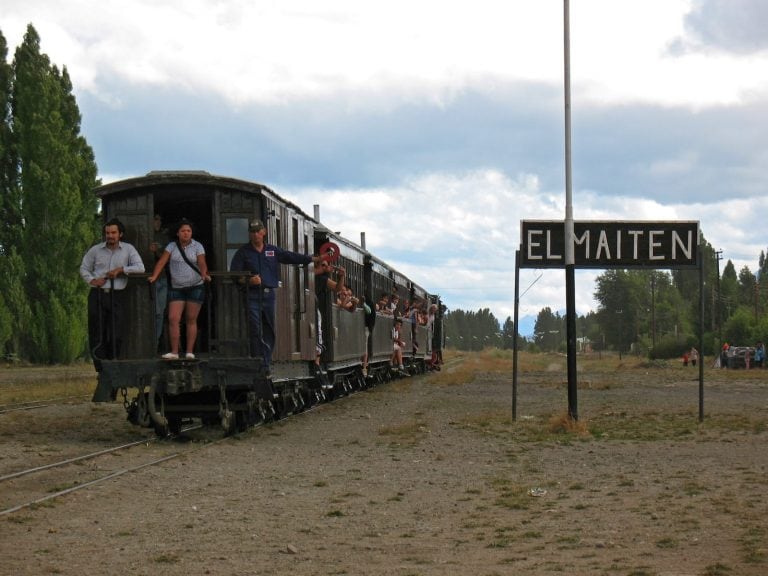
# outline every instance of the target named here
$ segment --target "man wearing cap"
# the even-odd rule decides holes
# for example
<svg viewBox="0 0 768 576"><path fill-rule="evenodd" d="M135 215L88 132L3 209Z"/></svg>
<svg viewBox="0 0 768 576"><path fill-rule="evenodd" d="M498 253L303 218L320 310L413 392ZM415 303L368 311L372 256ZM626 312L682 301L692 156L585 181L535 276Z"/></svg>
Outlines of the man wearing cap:
<svg viewBox="0 0 768 576"><path fill-rule="evenodd" d="M90 248L83 257L80 268L80 275L91 288L88 298L88 324L89 346L96 370L101 372L101 360L114 358L120 355L121 340L120 336L123 319L123 310L124 290L128 284L126 274L145 272L144 264L138 252L132 244L121 241L126 228L116 217L106 222L103 228L104 241Z"/></svg>
<svg viewBox="0 0 768 576"><path fill-rule="evenodd" d="M321 262L321 257L303 254L282 249L265 241L267 231L262 221L253 219L249 223L249 242L240 247L233 256L229 271L250 272L251 276L247 279L250 334L250 356L263 358L265 369L269 372L275 341L275 293L280 281L280 264L304 265Z"/></svg>

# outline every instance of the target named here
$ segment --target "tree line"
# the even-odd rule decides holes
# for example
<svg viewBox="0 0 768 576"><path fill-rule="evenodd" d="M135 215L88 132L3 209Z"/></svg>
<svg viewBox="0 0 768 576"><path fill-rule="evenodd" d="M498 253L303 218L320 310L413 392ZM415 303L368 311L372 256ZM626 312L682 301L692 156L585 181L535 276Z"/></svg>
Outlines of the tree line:
<svg viewBox="0 0 768 576"><path fill-rule="evenodd" d="M730 259L720 271L720 254L704 239L701 255L704 267L704 311L702 316L699 309L700 274L698 269L660 270L638 269L611 269L598 276L594 288L594 297L598 304L597 310L576 317L577 349L646 355L652 358L667 358L679 356L686 350L699 345L699 328L704 329L704 354L714 354L726 341L732 345L749 346L768 341L768 258L764 249L758 257L758 270L754 274L747 265L737 271ZM445 316L446 345L463 350L478 350L486 346L496 346L505 349L513 348L514 322L509 316L501 325L487 308L476 312L457 310L447 312ZM537 315L533 334L518 341L520 349L566 352L566 316L545 306Z"/></svg>
<svg viewBox="0 0 768 576"><path fill-rule="evenodd" d="M83 252L99 238L98 208L93 189L99 184L93 151L80 132L81 117L66 68L58 69L40 49L40 38L31 23L10 64L7 41L0 30L0 246L0 349L4 354L37 363L68 363L85 354L87 335L86 305L87 289L77 273Z"/></svg>

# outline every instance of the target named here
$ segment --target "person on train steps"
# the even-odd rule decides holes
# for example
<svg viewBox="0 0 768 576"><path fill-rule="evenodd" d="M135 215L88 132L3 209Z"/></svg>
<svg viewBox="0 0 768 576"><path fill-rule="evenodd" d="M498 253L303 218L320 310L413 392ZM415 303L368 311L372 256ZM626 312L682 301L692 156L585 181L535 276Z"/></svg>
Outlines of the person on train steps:
<svg viewBox="0 0 768 576"><path fill-rule="evenodd" d="M205 299L205 282L211 282L205 256L205 250L202 244L192 238L193 230L191 222L183 218L176 227L176 240L167 244L166 248L155 266L152 275L147 279L151 283L157 282L167 263L169 264L171 285L168 294L168 328L171 351L161 356L168 360L179 359L180 337L180 324L183 313L186 326L185 359L195 359L194 348L197 337L197 319Z"/></svg>
<svg viewBox="0 0 768 576"><path fill-rule="evenodd" d="M249 242L238 248L231 261L230 272L250 272L251 276L247 280L247 288L248 318L250 330L250 352L252 357L262 358L265 369L269 374L276 340L276 327L275 314L276 290L280 284L280 264L301 265L316 264L324 260L320 257L285 250L275 245L266 242L267 229L261 220L255 219L249 222Z"/></svg>
<svg viewBox="0 0 768 576"><path fill-rule="evenodd" d="M88 297L88 327L89 347L93 360L95 369L101 372L101 360L119 357L122 340L120 335L124 319L124 303L127 280L126 274L145 272L144 264L138 252L134 246L122 240L125 230L123 223L116 218L111 218L102 228L104 240L90 248L83 257L80 268L80 275L91 288Z"/></svg>

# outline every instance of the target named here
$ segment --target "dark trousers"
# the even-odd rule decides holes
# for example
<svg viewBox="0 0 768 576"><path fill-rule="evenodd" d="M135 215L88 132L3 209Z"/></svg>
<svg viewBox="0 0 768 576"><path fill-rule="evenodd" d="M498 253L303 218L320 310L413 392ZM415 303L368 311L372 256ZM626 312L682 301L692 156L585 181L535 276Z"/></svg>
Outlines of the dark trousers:
<svg viewBox="0 0 768 576"><path fill-rule="evenodd" d="M89 293L88 300L88 324L89 348L96 370L101 371L101 360L119 358L121 343L120 329L123 324L123 303L125 295L123 290L115 290L108 292L98 288L92 288Z"/></svg>
<svg viewBox="0 0 768 576"><path fill-rule="evenodd" d="M248 300L250 335L250 351L252 357L262 358L266 369L271 365L272 355L276 340L275 321L275 298L273 292L262 292L257 290L249 293Z"/></svg>

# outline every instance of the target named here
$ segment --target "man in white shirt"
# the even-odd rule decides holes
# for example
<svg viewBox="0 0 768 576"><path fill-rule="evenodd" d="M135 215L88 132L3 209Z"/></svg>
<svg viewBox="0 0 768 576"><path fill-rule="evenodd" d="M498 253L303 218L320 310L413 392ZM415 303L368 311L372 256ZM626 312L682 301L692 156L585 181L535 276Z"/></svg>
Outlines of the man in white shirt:
<svg viewBox="0 0 768 576"><path fill-rule="evenodd" d="M134 246L121 240L126 228L116 217L104 224L103 231L105 240L89 249L84 256L80 268L80 275L91 288L88 299L88 322L89 348L97 371L101 371L101 360L119 357L121 341L120 332L123 319L123 303L127 279L126 274L144 272L145 268L141 258Z"/></svg>

